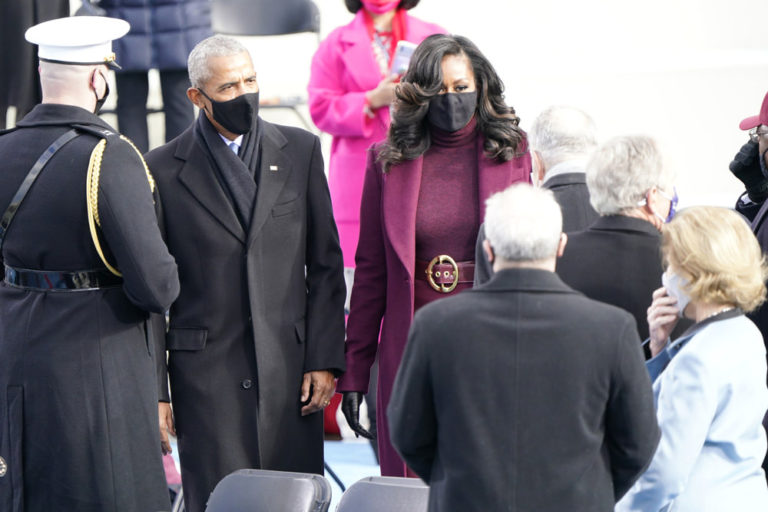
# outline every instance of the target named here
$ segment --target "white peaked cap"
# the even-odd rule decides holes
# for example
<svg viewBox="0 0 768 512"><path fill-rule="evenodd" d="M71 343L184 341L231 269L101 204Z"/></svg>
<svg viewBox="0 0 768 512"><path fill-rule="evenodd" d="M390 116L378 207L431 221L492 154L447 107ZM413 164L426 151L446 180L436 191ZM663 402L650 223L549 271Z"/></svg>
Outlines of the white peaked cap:
<svg viewBox="0 0 768 512"><path fill-rule="evenodd" d="M36 25L28 29L25 34L26 41L38 45L38 56L40 60L68 64L103 64L117 68L111 42L122 37L131 29L129 23L121 19L97 16L74 16L51 20Z"/></svg>

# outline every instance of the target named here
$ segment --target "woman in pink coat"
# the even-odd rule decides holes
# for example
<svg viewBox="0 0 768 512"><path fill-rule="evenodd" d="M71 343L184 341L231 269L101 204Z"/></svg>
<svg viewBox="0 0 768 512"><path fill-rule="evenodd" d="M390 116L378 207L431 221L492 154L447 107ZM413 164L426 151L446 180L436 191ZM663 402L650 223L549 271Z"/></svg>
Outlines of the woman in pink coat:
<svg viewBox="0 0 768 512"><path fill-rule="evenodd" d="M360 204L365 166L366 150L374 143L384 139L390 122L389 106L394 96L394 88L397 77L390 74L390 59L399 40L418 43L431 34L445 32L442 28L407 15L406 11L417 5L420 0L345 0L346 6L356 17L348 24L336 29L322 42L313 59L308 90L311 116L317 127L333 136L329 166L329 183L336 223L338 228L345 267L354 268L354 256L358 240Z"/></svg>
<svg viewBox="0 0 768 512"><path fill-rule="evenodd" d="M409 68L397 90L392 125L386 141L369 150L362 197L360 239L356 254L356 271L347 328L346 373L339 379L337 390L343 393L342 409L352 429L362 435L368 434L359 424L359 404L368 387L370 368L378 352L379 360L377 415L379 455L382 475L403 476L411 474L390 444L386 410L415 309L473 285L475 243L488 196L517 182L530 182L531 163L525 133L520 129L513 109L503 101L503 85L490 63L470 40L459 36L433 35L424 40L415 51Z"/></svg>

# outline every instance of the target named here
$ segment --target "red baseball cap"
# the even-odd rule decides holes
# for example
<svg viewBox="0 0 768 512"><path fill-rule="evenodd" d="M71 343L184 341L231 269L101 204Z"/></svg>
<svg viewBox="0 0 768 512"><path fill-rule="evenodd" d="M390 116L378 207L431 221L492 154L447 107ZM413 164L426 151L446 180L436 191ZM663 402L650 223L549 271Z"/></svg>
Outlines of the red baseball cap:
<svg viewBox="0 0 768 512"><path fill-rule="evenodd" d="M741 121L739 125L740 129L745 130L750 130L760 125L768 125L768 92L763 101L761 109L758 115L749 117Z"/></svg>

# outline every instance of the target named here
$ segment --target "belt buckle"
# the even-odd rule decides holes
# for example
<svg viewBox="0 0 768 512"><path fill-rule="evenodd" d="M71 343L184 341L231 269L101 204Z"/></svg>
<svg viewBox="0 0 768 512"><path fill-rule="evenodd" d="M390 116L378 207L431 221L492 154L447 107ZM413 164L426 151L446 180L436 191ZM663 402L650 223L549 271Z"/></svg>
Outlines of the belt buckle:
<svg viewBox="0 0 768 512"><path fill-rule="evenodd" d="M439 255L432 259L428 265L426 271L428 282L433 289L442 293L449 293L455 289L459 281L459 271L458 266L454 259L447 255ZM435 278L441 277L440 271L438 270L433 271L434 265L448 263L453 267L453 281L448 285L435 283ZM452 277L447 270L443 272L442 278L448 278Z"/></svg>

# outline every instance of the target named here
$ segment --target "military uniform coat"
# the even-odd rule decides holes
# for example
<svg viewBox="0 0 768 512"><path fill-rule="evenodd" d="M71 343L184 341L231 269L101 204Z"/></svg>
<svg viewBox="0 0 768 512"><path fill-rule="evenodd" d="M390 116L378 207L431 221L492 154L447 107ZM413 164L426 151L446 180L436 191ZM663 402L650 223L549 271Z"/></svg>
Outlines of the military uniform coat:
<svg viewBox="0 0 768 512"><path fill-rule="evenodd" d="M177 429L185 500L188 512L201 512L216 483L234 469L253 468L323 473L323 413L300 417L300 389L304 372L329 369L340 374L344 367L344 285L342 260L318 138L303 130L275 125L260 120L263 126L257 196L249 230L244 229L195 131L196 123L175 140L147 154L147 162L156 176L161 198L167 243L180 268L181 294L170 310L170 329L161 350L167 350L171 394Z"/></svg>
<svg viewBox="0 0 768 512"><path fill-rule="evenodd" d="M34 291L0 283L0 454L8 468L0 477L0 510L15 512L59 511L98 512L145 512L171 509L159 448L154 363L146 325L147 311L162 312L173 303L179 288L176 266L161 238L146 172L138 153L126 142L110 136L103 156L99 197L99 211L108 259L123 272L124 285L88 291ZM54 155L28 193L8 231L2 253L3 264L17 268L53 271L106 270L91 242L86 209L86 175L91 152L100 137L81 134ZM53 141L70 129L69 123L87 124L96 129L113 130L106 123L80 107L45 104L39 105L17 125L21 128L0 136L0 210L4 212L32 165Z"/></svg>
<svg viewBox="0 0 768 512"><path fill-rule="evenodd" d="M615 503L650 463L660 437L649 376L644 365L633 317L620 309L588 299L565 285L553 272L535 269L508 269L497 272L487 284L427 305L416 313L388 409L391 440L409 466L430 485L429 510L442 512L465 511L567 511L612 512Z"/></svg>

